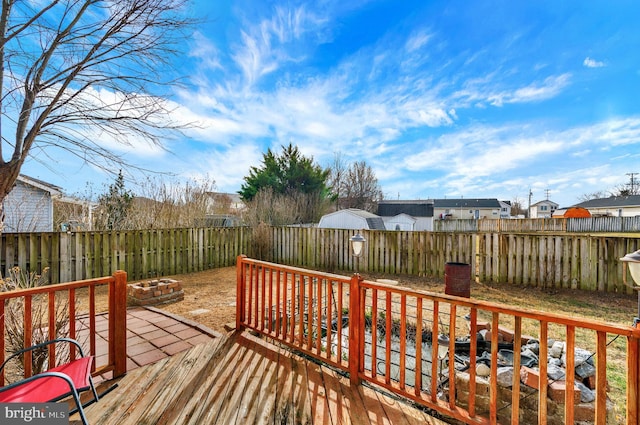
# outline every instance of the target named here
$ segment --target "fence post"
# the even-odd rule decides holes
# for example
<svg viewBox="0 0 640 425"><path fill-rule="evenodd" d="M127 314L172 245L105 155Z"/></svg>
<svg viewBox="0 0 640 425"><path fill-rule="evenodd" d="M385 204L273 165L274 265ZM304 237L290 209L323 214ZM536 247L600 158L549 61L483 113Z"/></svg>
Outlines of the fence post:
<svg viewBox="0 0 640 425"><path fill-rule="evenodd" d="M626 396L627 404L626 408L627 412L627 425L636 424L640 423L640 398L638 393L640 389L640 340L636 335L632 335L627 338L627 381ZM636 324L636 329L640 329L640 324Z"/></svg>
<svg viewBox="0 0 640 425"><path fill-rule="evenodd" d="M240 255L237 257L236 268L237 281L236 296L236 331L241 331L243 328L243 324L245 320L244 314L245 310L246 295L244 281L243 260L248 257L245 255Z"/></svg>
<svg viewBox="0 0 640 425"><path fill-rule="evenodd" d="M114 354L113 360L114 366L113 377L115 378L126 374L127 368L127 323L127 273L122 270L118 270L113 273L114 280L113 287L113 291L110 295L113 301L111 302L109 314L109 326L113 331L113 338L109 342L110 347L109 351Z"/></svg>
<svg viewBox="0 0 640 425"><path fill-rule="evenodd" d="M361 383L359 375L361 368L360 360L362 347L360 346L361 342L363 318L363 312L360 304L360 282L364 279L357 273L351 277L349 295L349 342L348 357L350 380L350 385L355 387Z"/></svg>

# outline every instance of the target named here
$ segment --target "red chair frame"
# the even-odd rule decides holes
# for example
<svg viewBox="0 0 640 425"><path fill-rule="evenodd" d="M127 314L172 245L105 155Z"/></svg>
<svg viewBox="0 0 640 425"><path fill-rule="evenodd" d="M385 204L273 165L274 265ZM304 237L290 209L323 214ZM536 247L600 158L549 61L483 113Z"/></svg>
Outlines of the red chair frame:
<svg viewBox="0 0 640 425"><path fill-rule="evenodd" d="M9 356L0 367L1 372L9 361L25 353L56 343L65 342L77 348L79 355L76 359L48 370L0 388L0 403L33 403L56 402L72 395L76 407L70 414L78 412L83 424L88 424L79 395L79 393L90 389L93 394L93 399L88 401L85 405L98 401L99 398L91 376L91 368L93 361L93 357L84 355L82 348L77 341L69 338L59 338L35 345L16 352Z"/></svg>

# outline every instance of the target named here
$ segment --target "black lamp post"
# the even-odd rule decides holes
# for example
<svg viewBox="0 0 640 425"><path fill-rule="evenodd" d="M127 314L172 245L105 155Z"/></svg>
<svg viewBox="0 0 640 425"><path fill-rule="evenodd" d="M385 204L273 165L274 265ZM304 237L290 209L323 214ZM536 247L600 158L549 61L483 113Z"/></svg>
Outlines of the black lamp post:
<svg viewBox="0 0 640 425"><path fill-rule="evenodd" d="M351 247L353 256L356 258L355 263L355 272L358 273L358 269L359 257L361 256L364 245L366 240L358 231L355 235L350 238Z"/></svg>
<svg viewBox="0 0 640 425"><path fill-rule="evenodd" d="M634 327L640 322L640 250L628 254L619 259L623 262L627 263L630 272L635 285L633 288L638 294L638 316L634 320Z"/></svg>

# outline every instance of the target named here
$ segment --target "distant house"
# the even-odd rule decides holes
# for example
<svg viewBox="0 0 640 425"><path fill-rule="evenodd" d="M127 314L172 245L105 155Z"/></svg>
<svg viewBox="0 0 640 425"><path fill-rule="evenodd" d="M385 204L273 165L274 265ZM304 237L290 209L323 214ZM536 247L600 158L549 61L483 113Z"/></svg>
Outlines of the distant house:
<svg viewBox="0 0 640 425"><path fill-rule="evenodd" d="M501 207L500 214L500 218L504 218L503 219L512 217L511 216L511 202L509 201L499 201Z"/></svg>
<svg viewBox="0 0 640 425"><path fill-rule="evenodd" d="M627 217L640 215L640 195L630 195L628 196L613 196L606 198L593 199L574 205L576 207L588 209L592 216L604 216Z"/></svg>
<svg viewBox="0 0 640 425"><path fill-rule="evenodd" d="M378 202L378 214L384 221L387 230L418 231L433 231L434 204L432 200L384 200Z"/></svg>
<svg viewBox="0 0 640 425"><path fill-rule="evenodd" d="M53 231L53 199L62 196L62 188L49 184L43 181L22 175L17 178L14 188L11 191L5 198L3 202L4 210L4 232L49 232Z"/></svg>
<svg viewBox="0 0 640 425"><path fill-rule="evenodd" d="M357 230L363 229L376 230L386 230L384 222L381 217L366 211L354 208L339 210L322 216L318 225L318 228L352 229Z"/></svg>
<svg viewBox="0 0 640 425"><path fill-rule="evenodd" d="M502 213L503 205L496 198L475 198L463 199L465 198L455 199L434 199L434 216L438 219L500 219Z"/></svg>
<svg viewBox="0 0 640 425"><path fill-rule="evenodd" d="M529 218L551 218L554 212L560 205L550 200L544 200L535 203L530 206L529 213Z"/></svg>

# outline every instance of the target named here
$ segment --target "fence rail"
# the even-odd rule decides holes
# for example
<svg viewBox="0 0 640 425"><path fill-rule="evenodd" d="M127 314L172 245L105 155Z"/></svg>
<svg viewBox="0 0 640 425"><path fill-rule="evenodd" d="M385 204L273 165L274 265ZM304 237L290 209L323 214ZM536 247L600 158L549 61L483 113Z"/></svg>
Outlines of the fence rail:
<svg viewBox="0 0 640 425"><path fill-rule="evenodd" d="M92 372L94 376L108 374L114 378L126 374L126 312L127 274L122 271L117 271L111 276L54 285L49 285L0 293L0 330L2 334L0 341L0 363L4 362L6 350L13 351L62 336L78 340L83 346L84 351L95 358ZM57 351L53 344L47 354L47 365L58 365L65 354ZM25 378L34 374L32 352L27 352L23 364ZM98 352L97 348L99 339L106 340L107 352ZM0 386L4 385L5 376L4 370L0 372ZM72 350L65 355L75 356L75 352ZM100 304L99 297L104 301Z"/></svg>
<svg viewBox="0 0 640 425"><path fill-rule="evenodd" d="M237 261L237 329L251 329L348 373L353 387L366 381L441 413L469 424L520 423L572 423L582 421L597 424L616 423L637 424L639 416L639 370L640 328L515 308L505 305L407 289L363 280L359 275L346 277L239 257ZM593 402L582 402L580 396L585 387L566 384L585 379L576 355L585 351L591 353L593 371L590 376ZM562 341L565 378L553 378L549 361L552 346L546 343L551 340ZM524 364L525 355L518 355L529 341L539 341L538 373ZM481 361L489 364L489 377L481 377L475 370ZM487 340L477 335L481 327L491 329ZM507 351L512 353L510 365L500 364ZM505 382L503 366L513 368ZM522 379L521 371L534 375L535 379ZM623 342L610 346L619 337Z"/></svg>

